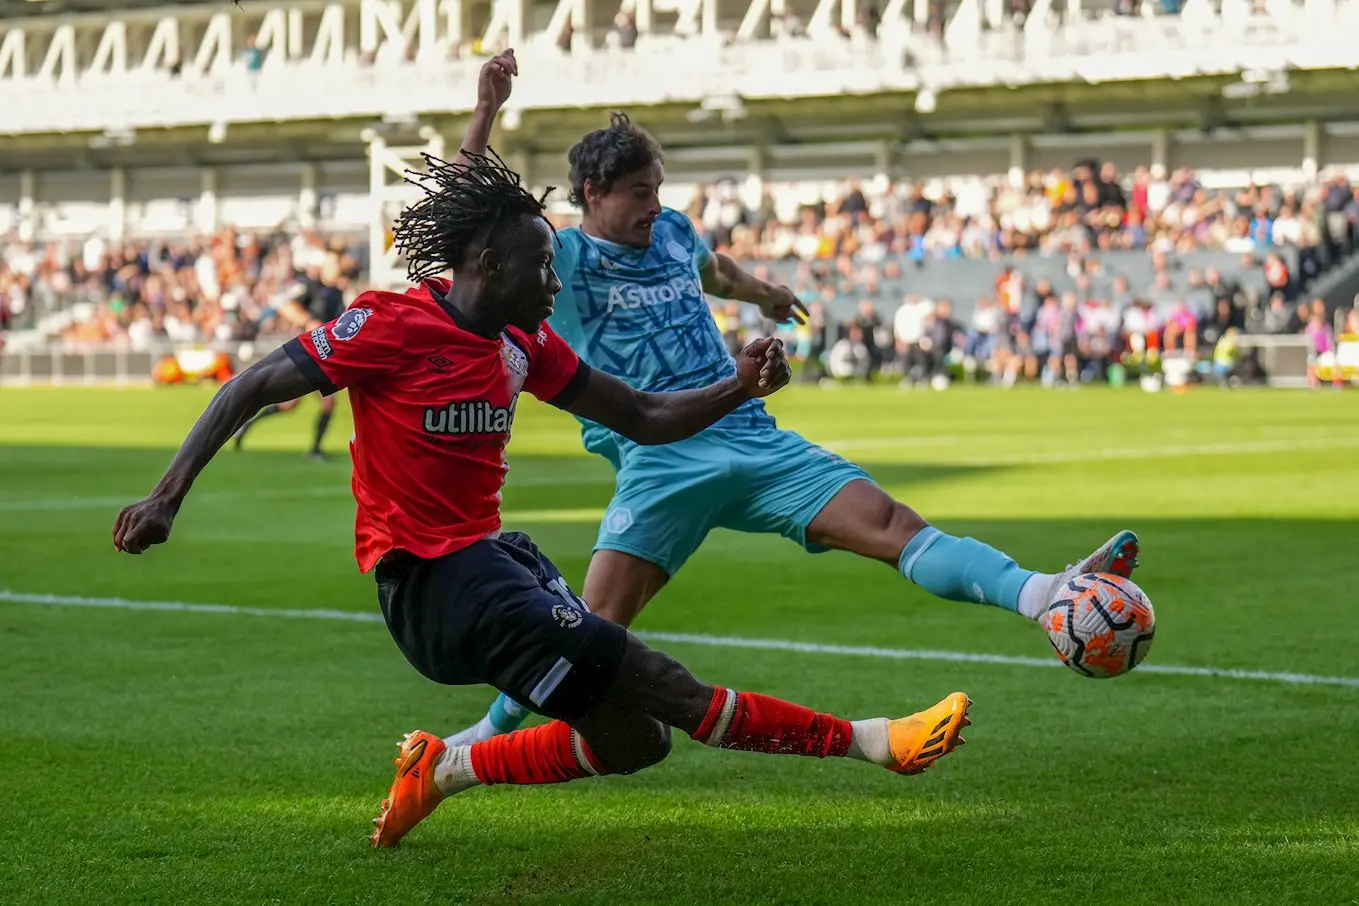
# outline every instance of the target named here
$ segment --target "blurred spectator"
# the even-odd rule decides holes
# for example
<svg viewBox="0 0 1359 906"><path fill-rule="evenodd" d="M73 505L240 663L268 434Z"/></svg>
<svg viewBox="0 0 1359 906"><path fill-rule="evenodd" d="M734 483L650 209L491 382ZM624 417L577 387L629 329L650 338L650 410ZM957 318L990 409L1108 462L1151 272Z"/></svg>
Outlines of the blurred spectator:
<svg viewBox="0 0 1359 906"><path fill-rule="evenodd" d="M1228 329L1214 345L1213 353L1212 372L1215 379L1226 386L1236 374L1241 358L1241 354L1238 329L1233 327Z"/></svg>
<svg viewBox="0 0 1359 906"><path fill-rule="evenodd" d="M964 372L969 380L974 380L980 363L991 362L997 350L997 340L1005 320L1005 312L991 298L981 298L972 312L970 327L964 339L963 351L964 357Z"/></svg>
<svg viewBox="0 0 1359 906"><path fill-rule="evenodd" d="M1311 389L1316 389L1320 382L1319 371L1321 366L1329 363L1333 371L1333 384L1337 389L1343 386L1339 368L1335 366L1335 339L1331 326L1326 319L1324 305L1318 310L1313 310L1303 331L1309 342L1308 369L1308 382Z"/></svg>
<svg viewBox="0 0 1359 906"><path fill-rule="evenodd" d="M944 373L948 359L962 336L961 327L952 319L952 306L950 300L940 300L935 306L926 323L925 334L920 344L927 357L927 375L932 379Z"/></svg>
<svg viewBox="0 0 1359 906"><path fill-rule="evenodd" d="M606 38L606 44L628 50L635 48L638 35L635 14L629 10L620 10L614 19L613 26Z"/></svg>
<svg viewBox="0 0 1359 906"><path fill-rule="evenodd" d="M251 34L246 38L245 45L240 58L247 71L256 72L262 68L264 60L264 54L258 46L256 34Z"/></svg>
<svg viewBox="0 0 1359 906"><path fill-rule="evenodd" d="M850 324L846 337L837 342L832 348L828 356L828 366L831 376L842 379L851 378L868 379L871 367L871 359L862 329L856 324Z"/></svg>
<svg viewBox="0 0 1359 906"><path fill-rule="evenodd" d="M924 336L927 322L933 311L933 302L916 296L908 296L894 316L893 327L897 359L905 381L910 382L923 379L928 367L928 359L921 347L921 342Z"/></svg>
<svg viewBox="0 0 1359 906"><path fill-rule="evenodd" d="M810 333L807 356L807 368L805 372L805 379L815 381L824 376L824 371L821 364L823 358L831 347L833 338L825 307L821 302L812 302L809 306L808 328Z"/></svg>
<svg viewBox="0 0 1359 906"><path fill-rule="evenodd" d="M883 365L886 351L890 348L887 338L883 330L883 323L871 300L866 299L860 302L854 325L858 327L869 356L870 364L869 372L870 376L881 370Z"/></svg>
<svg viewBox="0 0 1359 906"><path fill-rule="evenodd" d="M1163 342L1163 349L1166 354L1177 353L1193 356L1197 350L1198 320L1193 311L1182 301L1177 301L1172 304L1164 325Z"/></svg>

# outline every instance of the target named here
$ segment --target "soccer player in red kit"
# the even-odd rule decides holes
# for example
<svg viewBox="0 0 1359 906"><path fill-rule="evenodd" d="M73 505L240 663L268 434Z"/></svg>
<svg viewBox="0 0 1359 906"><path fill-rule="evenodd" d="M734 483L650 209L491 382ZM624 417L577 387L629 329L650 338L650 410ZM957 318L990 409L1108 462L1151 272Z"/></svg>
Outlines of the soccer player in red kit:
<svg viewBox="0 0 1359 906"><path fill-rule="evenodd" d="M345 313L267 356L219 390L151 496L122 510L113 529L116 548L135 555L164 540L195 477L244 420L269 403L348 387L355 420L353 492L357 502L356 554L361 572L375 571L382 614L400 651L423 676L445 685L489 684L552 720L468 746L448 746L436 735L416 730L400 744L396 776L370 839L375 847L393 846L444 799L476 785L552 783L644 769L667 756L672 726L711 746L774 754L858 758L903 774L919 773L960 744L970 701L960 692L909 718L848 721L768 696L706 685L670 657L643 644L625 628L594 615L527 535L502 531L498 502L507 467L504 456L520 391L649 445L692 436L752 397L764 397L786 384L790 371L779 340L759 339L737 355L728 377L700 390L645 393L583 363L544 322L561 285L552 267L554 238L542 205L498 159L464 153L452 164L428 158L429 174L418 183L427 196L403 212L395 231L416 285L404 293L366 292Z"/></svg>

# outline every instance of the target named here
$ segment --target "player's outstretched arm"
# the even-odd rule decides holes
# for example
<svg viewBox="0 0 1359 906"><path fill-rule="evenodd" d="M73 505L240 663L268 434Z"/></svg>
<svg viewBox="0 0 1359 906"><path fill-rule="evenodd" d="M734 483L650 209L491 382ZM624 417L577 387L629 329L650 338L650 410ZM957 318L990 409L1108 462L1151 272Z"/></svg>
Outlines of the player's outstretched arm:
<svg viewBox="0 0 1359 906"><path fill-rule="evenodd" d="M126 553L140 554L150 546L167 540L175 517L195 478L240 425L266 405L296 399L317 389L283 349L279 348L231 380L219 390L184 442L166 473L148 498L122 509L116 521L113 532L115 548Z"/></svg>
<svg viewBox="0 0 1359 906"><path fill-rule="evenodd" d="M666 444L687 438L705 429L751 398L768 396L788 383L790 370L781 340L765 338L751 342L736 358L738 374L700 389L662 393L641 392L599 370L593 370L577 397L564 407L574 414L596 422L638 443L646 445Z"/></svg>
<svg viewBox="0 0 1359 906"><path fill-rule="evenodd" d="M466 154L485 155L496 117L511 93L513 77L518 75L518 66L513 49L508 49L485 63L479 74L477 99L455 162L464 165L471 163Z"/></svg>
<svg viewBox="0 0 1359 906"><path fill-rule="evenodd" d="M702 287L705 293L726 299L746 302L758 305L764 314L779 323L795 322L801 324L806 322L808 312L804 305L787 286L771 284L748 273L729 257L721 252L710 255L700 272Z"/></svg>

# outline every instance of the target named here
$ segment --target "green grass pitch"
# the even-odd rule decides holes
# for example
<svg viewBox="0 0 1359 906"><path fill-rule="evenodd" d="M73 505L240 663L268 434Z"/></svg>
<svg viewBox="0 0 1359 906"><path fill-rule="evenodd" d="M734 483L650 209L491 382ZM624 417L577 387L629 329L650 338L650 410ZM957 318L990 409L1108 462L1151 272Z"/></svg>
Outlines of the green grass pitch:
<svg viewBox="0 0 1359 906"><path fill-rule="evenodd" d="M172 543L138 559L114 554L109 531L118 506L147 493L208 398L207 390L1 389L0 408L0 901L7 903L765 903L1088 903L1337 904L1359 901L1359 686L1139 671L1113 681L1089 681L1061 668L663 643L704 679L787 697L849 718L910 713L956 688L976 700L969 744L921 778L903 778L861 763L717 752L681 738L670 760L640 775L544 788L473 790L446 803L396 851L373 852L365 840L402 733L418 727L446 734L481 716L490 690L430 685L406 665L380 623L34 604L27 595L219 604L261 609L327 609L377 614L373 585L353 566L346 409L331 430L332 463L304 460L315 402L258 426L245 453L223 452L205 473L180 516ZM1359 678L1359 393L1200 390L1183 396L1119 392L816 390L797 387L773 402L782 423L863 463L883 485L946 530L987 540L1034 568L1057 569L1126 525L1143 536L1143 567L1136 576L1158 609L1158 637L1146 664ZM783 539L718 532L641 618L640 630L1051 659L1049 645L1035 625L991 608L934 601L884 567L841 554L810 556ZM520 407L505 503L508 526L529 531L578 587L612 479L606 465L582 453L572 420L535 403Z"/></svg>

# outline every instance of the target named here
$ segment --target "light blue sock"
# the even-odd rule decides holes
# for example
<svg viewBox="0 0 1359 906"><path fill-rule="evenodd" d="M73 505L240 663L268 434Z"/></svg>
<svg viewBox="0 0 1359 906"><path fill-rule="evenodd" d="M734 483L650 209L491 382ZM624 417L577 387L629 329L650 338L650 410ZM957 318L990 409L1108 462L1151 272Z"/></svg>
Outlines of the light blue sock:
<svg viewBox="0 0 1359 906"><path fill-rule="evenodd" d="M492 704L487 715L493 727L500 733L507 733L518 729L528 716L530 712L502 692Z"/></svg>
<svg viewBox="0 0 1359 906"><path fill-rule="evenodd" d="M1011 558L997 550L972 538L958 538L948 535L933 527L926 527L913 538L902 551L899 561L899 570L905 578L940 598L993 605L1018 613L1020 591L1034 572L1022 569Z"/></svg>

